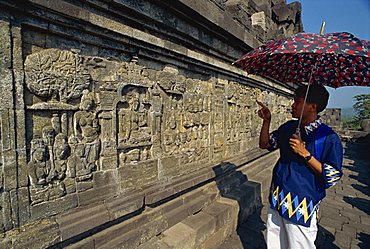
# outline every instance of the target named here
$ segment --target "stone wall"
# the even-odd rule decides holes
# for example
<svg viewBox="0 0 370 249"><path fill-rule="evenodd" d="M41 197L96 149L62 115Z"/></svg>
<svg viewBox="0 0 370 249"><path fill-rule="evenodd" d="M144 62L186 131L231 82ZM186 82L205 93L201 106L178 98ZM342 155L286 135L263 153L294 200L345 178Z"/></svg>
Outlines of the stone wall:
<svg viewBox="0 0 370 249"><path fill-rule="evenodd" d="M321 115L321 119L327 124L331 127L336 130L339 130L341 127L341 108L326 108Z"/></svg>
<svg viewBox="0 0 370 249"><path fill-rule="evenodd" d="M123 221L152 205L157 206L171 198L215 178L213 173L189 182L188 177L211 171L214 165L257 148L260 122L256 115L256 99L262 100L269 105L274 113L273 129L290 117L287 110L290 105L291 87L248 77L245 72L231 66L232 62L260 43L256 33L240 25L240 21L221 8L220 4L240 3L236 1L226 1L216 4L212 1L170 1L76 0L27 0L5 0L0 2L0 126L0 238L2 247L49 246L71 239L78 240L78 235L106 223ZM78 228L78 219L95 216L100 218L72 233L67 232L71 223ZM250 14L244 17L250 22ZM88 214L79 211L89 210ZM276 5L274 1L267 6Z"/></svg>

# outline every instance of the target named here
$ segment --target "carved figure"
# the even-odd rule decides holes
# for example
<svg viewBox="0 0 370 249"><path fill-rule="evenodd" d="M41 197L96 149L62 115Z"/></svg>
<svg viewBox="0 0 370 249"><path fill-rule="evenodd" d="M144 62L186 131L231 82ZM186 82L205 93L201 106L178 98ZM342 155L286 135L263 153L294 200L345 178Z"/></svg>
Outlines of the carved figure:
<svg viewBox="0 0 370 249"><path fill-rule="evenodd" d="M128 141L131 137L132 130L133 131L137 131L139 128L139 118L137 114L137 112L139 108L139 95L140 94L135 91L130 91L132 92L127 93L126 98L128 106L128 108L126 109L122 109L120 112L121 121L120 123L122 124L121 131L122 136L123 135L122 139L122 143Z"/></svg>
<svg viewBox="0 0 370 249"><path fill-rule="evenodd" d="M54 166L55 174L58 180L60 180L64 178L67 167L67 158L69 155L69 147L68 145L66 136L63 134L59 134L55 137L54 146L54 153L53 153L55 157Z"/></svg>
<svg viewBox="0 0 370 249"><path fill-rule="evenodd" d="M31 142L31 159L29 163L27 165L28 169L28 173L30 180L32 186L36 188L41 188L45 183L46 185L46 178L50 169L50 161L48 161L46 157L47 153L47 148L43 140L41 139L33 139Z"/></svg>
<svg viewBox="0 0 370 249"><path fill-rule="evenodd" d="M74 116L74 127L75 135L78 141L78 143L83 145L83 157L86 161L86 167L91 169L95 167L95 161L99 158L100 148L100 141L99 137L100 129L96 115L96 113L92 111L94 102L88 91L84 90L80 106L80 111L76 112ZM79 152L82 153L82 147L77 145L75 153Z"/></svg>
<svg viewBox="0 0 370 249"><path fill-rule="evenodd" d="M145 99L140 102L140 95L135 88L126 94L126 101L127 106L121 109L118 114L119 116L119 144L125 148L142 146L146 145L150 145L151 133L148 126L148 111L145 105L149 105Z"/></svg>
<svg viewBox="0 0 370 249"><path fill-rule="evenodd" d="M94 169L95 165L94 163L90 163L88 162L88 158L85 156L87 155L84 144L78 143L78 139L75 137L70 137L69 142L72 148L71 156L68 158L68 162L67 163L68 169L67 174L71 177L78 177L78 180L84 180L88 178L90 178L92 170Z"/></svg>
<svg viewBox="0 0 370 249"><path fill-rule="evenodd" d="M48 168L46 182L48 183L56 176L55 169L54 152L53 148L55 139L55 132L52 126L44 126L42 130L42 138L46 146L47 154L48 155L46 158L46 159L50 165L49 170Z"/></svg>

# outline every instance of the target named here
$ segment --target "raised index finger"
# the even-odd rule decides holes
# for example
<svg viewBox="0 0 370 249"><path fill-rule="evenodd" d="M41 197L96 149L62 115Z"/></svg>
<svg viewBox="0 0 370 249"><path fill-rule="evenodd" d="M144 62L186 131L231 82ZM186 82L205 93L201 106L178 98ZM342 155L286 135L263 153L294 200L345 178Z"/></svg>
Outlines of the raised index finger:
<svg viewBox="0 0 370 249"><path fill-rule="evenodd" d="M263 103L257 100L256 101L258 104L259 105L263 108L267 108Z"/></svg>

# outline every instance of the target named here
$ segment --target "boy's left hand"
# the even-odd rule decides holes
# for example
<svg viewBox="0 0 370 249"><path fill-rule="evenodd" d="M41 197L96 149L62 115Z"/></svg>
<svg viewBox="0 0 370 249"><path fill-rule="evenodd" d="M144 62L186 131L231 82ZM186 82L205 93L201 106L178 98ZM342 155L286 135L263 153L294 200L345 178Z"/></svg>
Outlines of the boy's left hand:
<svg viewBox="0 0 370 249"><path fill-rule="evenodd" d="M301 137L298 135L297 134L293 134L289 141L290 146L293 151L299 155L303 157L306 157L310 155L310 154L309 150L308 152L305 146L306 145L304 141L302 141Z"/></svg>

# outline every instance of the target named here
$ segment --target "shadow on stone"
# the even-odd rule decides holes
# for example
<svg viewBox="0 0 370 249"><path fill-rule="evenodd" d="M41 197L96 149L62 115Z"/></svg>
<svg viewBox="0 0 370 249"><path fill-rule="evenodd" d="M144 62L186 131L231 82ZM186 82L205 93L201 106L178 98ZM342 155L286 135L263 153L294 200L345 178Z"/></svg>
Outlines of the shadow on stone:
<svg viewBox="0 0 370 249"><path fill-rule="evenodd" d="M237 201L239 209L237 224L237 233L244 248L266 248L265 240L262 232L265 228L265 223L260 219L262 203L261 202L261 184L255 182L249 181L247 176L236 169L238 168L233 164L228 162L224 162L212 168L216 174L216 183L222 197L231 199Z"/></svg>
<svg viewBox="0 0 370 249"><path fill-rule="evenodd" d="M357 184L351 184L352 187L357 190L361 192L367 196L370 196L370 190L368 186L369 185L365 186Z"/></svg>
<svg viewBox="0 0 370 249"><path fill-rule="evenodd" d="M263 232L266 228L266 226L264 222L261 218L261 212L262 208L260 207L249 217L248 217L247 221L239 226L237 230L237 234L238 234L244 247L244 248L253 249L263 249L267 248L267 247L263 233Z"/></svg>
<svg viewBox="0 0 370 249"><path fill-rule="evenodd" d="M343 199L346 202L350 204L355 207L364 212L368 215L370 215L370 200L365 199L356 197L350 197L344 196Z"/></svg>
<svg viewBox="0 0 370 249"><path fill-rule="evenodd" d="M315 246L316 244L317 249L339 249L339 247L334 244L333 243L335 239L335 236L327 230L320 225L318 225L318 228L317 237L315 241Z"/></svg>
<svg viewBox="0 0 370 249"><path fill-rule="evenodd" d="M370 248L370 235L362 232L358 234L358 239L360 242L358 244L359 248L364 249L366 249Z"/></svg>

